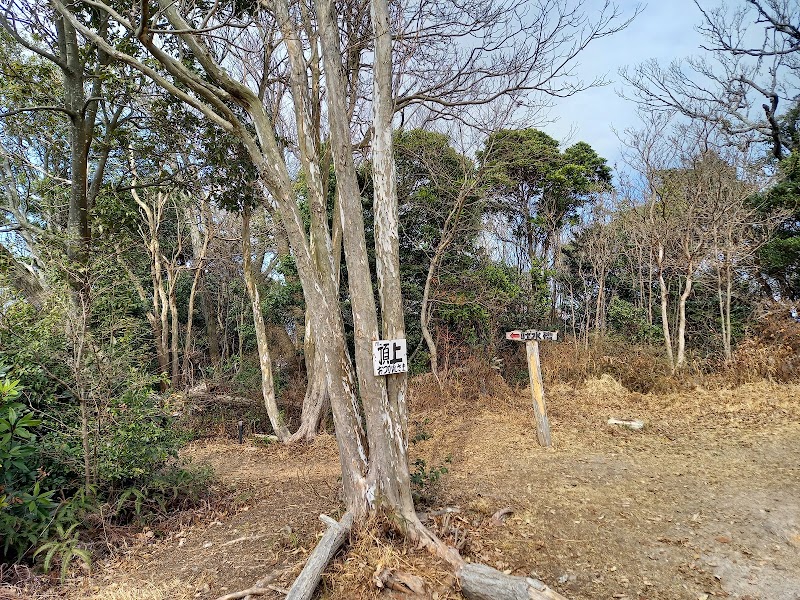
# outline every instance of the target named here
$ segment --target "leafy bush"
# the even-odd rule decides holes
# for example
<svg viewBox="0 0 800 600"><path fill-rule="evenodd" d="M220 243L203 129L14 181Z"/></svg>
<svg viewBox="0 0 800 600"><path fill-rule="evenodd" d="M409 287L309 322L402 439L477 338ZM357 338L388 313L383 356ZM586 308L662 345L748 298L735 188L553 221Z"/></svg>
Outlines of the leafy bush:
<svg viewBox="0 0 800 600"><path fill-rule="evenodd" d="M1 559L15 561L28 553L44 535L56 504L53 500L54 490L46 490L42 484L45 474L38 466L36 430L41 423L26 406L18 401L22 391L18 381L10 378L6 367L0 366L0 462L2 466L2 475L0 481L0 536L3 540Z"/></svg>
<svg viewBox="0 0 800 600"><path fill-rule="evenodd" d="M113 507L113 521L122 524L136 522L143 524L150 523L174 511L185 510L194 506L209 495L209 485L213 477L213 471L208 467L203 466L189 467L175 463L166 466L156 473L124 489L109 499L110 503Z"/></svg>
<svg viewBox="0 0 800 600"><path fill-rule="evenodd" d="M171 459L176 458L183 439L173 426L172 419L163 409L157 396L146 389L127 390L121 397L114 399L108 408L107 433L98 450L98 469L100 481L106 481L115 487L155 474Z"/></svg>
<svg viewBox="0 0 800 600"><path fill-rule="evenodd" d="M659 326L648 324L647 311L643 308L638 308L633 304L615 295L611 300L608 310L608 322L616 333L623 335L627 340L642 343L656 343L662 334Z"/></svg>

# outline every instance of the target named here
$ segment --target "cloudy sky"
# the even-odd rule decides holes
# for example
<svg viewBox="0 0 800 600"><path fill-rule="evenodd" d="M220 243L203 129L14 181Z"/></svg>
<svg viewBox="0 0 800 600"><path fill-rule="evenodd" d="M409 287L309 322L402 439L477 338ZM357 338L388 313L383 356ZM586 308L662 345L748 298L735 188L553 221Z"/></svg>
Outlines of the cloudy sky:
<svg viewBox="0 0 800 600"><path fill-rule="evenodd" d="M628 127L636 127L638 122L634 104L620 97L617 92L623 87L617 70L626 66L632 67L653 57L666 66L672 60L700 53L699 45L702 39L695 29L703 17L692 0L652 0L643 9L641 13L625 31L595 43L581 57L577 71L585 81L603 74L610 82L608 86L588 90L573 97L557 101L548 116L556 122L543 125L542 129L558 140L564 140L571 135L569 142L586 141L613 165L620 161L620 143L612 130L622 131ZM623 0L620 5L627 15L633 12L637 2ZM705 0L711 7L718 2ZM593 0L588 4L598 4Z"/></svg>

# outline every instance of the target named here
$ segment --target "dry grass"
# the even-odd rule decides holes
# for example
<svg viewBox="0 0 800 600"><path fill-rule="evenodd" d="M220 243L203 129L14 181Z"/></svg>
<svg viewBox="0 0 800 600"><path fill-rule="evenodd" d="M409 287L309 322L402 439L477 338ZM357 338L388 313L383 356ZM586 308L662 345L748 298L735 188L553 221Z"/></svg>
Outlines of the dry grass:
<svg viewBox="0 0 800 600"><path fill-rule="evenodd" d="M198 591L203 591L203 584L189 586L181 580L175 579L168 582L158 584L147 582L124 582L111 585L89 596L87 600L194 600Z"/></svg>
<svg viewBox="0 0 800 600"><path fill-rule="evenodd" d="M393 532L394 528L391 523L382 518L374 518L354 532L345 553L326 571L320 596L323 600L365 600L383 596L373 580L375 575L384 569L402 572L420 577L430 586L431 590L441 600L454 599L462 597L453 589L454 577L446 564L426 551L418 548L399 538ZM387 593L386 597L393 597Z"/></svg>

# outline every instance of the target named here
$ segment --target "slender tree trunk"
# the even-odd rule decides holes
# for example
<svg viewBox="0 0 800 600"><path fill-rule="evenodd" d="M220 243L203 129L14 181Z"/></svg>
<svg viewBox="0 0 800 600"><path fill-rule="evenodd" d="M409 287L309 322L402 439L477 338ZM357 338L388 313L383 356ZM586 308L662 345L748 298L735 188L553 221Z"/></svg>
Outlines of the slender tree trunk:
<svg viewBox="0 0 800 600"><path fill-rule="evenodd" d="M193 279L188 300L187 315L187 321L184 344L183 358L181 370L183 377L184 384L188 385L191 379L190 374L190 359L192 344L193 323L195 298L198 290L198 284L201 274L202 265L196 265Z"/></svg>
<svg viewBox="0 0 800 600"><path fill-rule="evenodd" d="M321 170L318 143L318 129L314 127L317 120L312 113L319 113L316 92L313 99L309 93L307 82L307 65L303 49L295 32L298 25L292 22L287 0L278 0L274 5L279 24L286 42L290 68L290 81L298 131L298 144L300 148L301 162L307 179L311 222L309 241L311 254L316 272L325 280L335 279L337 283L335 287L338 294L338 278L333 272L339 267L334 267L332 241L327 218L327 189L328 173ZM306 327L307 370L309 377L301 417L301 427L291 439L312 438L316 433L323 410L327 403L328 387L323 381L311 379L320 372L322 354L316 349L313 329Z"/></svg>
<svg viewBox="0 0 800 600"><path fill-rule="evenodd" d="M670 333L668 308L669 294L668 289L664 277L664 267L663 263L664 257L664 248L659 244L657 251L657 266L660 295L662 331L663 332L665 347L670 368L674 371L676 365L674 360L671 333Z"/></svg>
<svg viewBox="0 0 800 600"><path fill-rule="evenodd" d="M406 338L402 299L399 254L399 224L396 176L393 146L392 120L394 113L394 101L392 87L392 41L388 0L372 0L370 4L375 47L373 71L373 166L376 265L384 339ZM379 415L382 421L389 421L380 432L386 455L372 455L371 470L393 508L403 517L415 516L410 484L407 453L407 408L406 403L407 373L387 376L387 405L381 409L386 415Z"/></svg>
<svg viewBox="0 0 800 600"><path fill-rule="evenodd" d="M283 442L289 440L289 431L280 416L276 400L271 360L264 318L261 308L260 295L253 272L250 236L250 207L245 207L242 218L242 237L243 271L246 288L251 302L257 345L261 375L263 400L275 435Z"/></svg>
<svg viewBox="0 0 800 600"><path fill-rule="evenodd" d="M169 337L170 332L169 323L169 303L167 293L164 288L163 274L161 270L161 257L159 256L156 262L156 276L155 280L156 286L155 291L158 296L159 311L160 331L161 335L160 344L160 352L163 358L164 367L161 374L164 378L162 386L165 389L170 370L171 359Z"/></svg>
<svg viewBox="0 0 800 600"><path fill-rule="evenodd" d="M181 379L180 366L179 339L179 317L176 294L177 282L180 272L171 265L167 269L167 298L170 317L170 348L171 370L171 387L176 390L180 388Z"/></svg>
<svg viewBox="0 0 800 600"><path fill-rule="evenodd" d="M732 358L732 340L731 317L732 291L732 286L733 280L730 259L726 260L726 283L725 306L725 319L726 323L725 332L724 349L726 362L730 362Z"/></svg>
<svg viewBox="0 0 800 600"><path fill-rule="evenodd" d="M720 334L724 359L727 364L730 360L731 356L730 341L728 327L730 322L728 313L730 305L727 301L729 298L730 287L728 285L725 291L723 289L723 280L720 267L718 265L716 269L717 289L717 294L720 323Z"/></svg>
<svg viewBox="0 0 800 600"><path fill-rule="evenodd" d="M605 274L602 269L597 275L598 289L597 298L595 308L595 331L599 334L603 329L603 323L602 319L605 278Z"/></svg>
<svg viewBox="0 0 800 600"><path fill-rule="evenodd" d="M692 265L690 261L688 271L684 285L684 289L679 298L678 331L677 338L677 355L675 365L675 369L681 369L685 364L685 343L686 321L686 303L692 289L693 280L692 273Z"/></svg>
<svg viewBox="0 0 800 600"><path fill-rule="evenodd" d="M204 264L211 236L211 217L210 204L206 197L203 204L202 214L205 224L204 231L202 235L191 211L188 207L184 209L184 218L189 228L194 260L194 267L195 271L188 301L187 323L184 348L182 371L185 380L189 371L189 358L191 354L195 299L199 294L201 307L205 321L209 345L209 351L212 367L215 371L219 363L219 346L216 337L216 316L212 314L211 306L206 306L209 299L202 287Z"/></svg>
<svg viewBox="0 0 800 600"><path fill-rule="evenodd" d="M423 294L420 316L420 321L422 336L428 348L431 368L431 371L435 378L440 389L442 389L442 383L439 374L437 345L430 329L431 315L430 294L431 282L433 278L434 260L429 267Z"/></svg>
<svg viewBox="0 0 800 600"><path fill-rule="evenodd" d="M651 248L648 260L648 275L647 298L647 303L648 323L651 327L654 323L653 306L653 259L652 250Z"/></svg>

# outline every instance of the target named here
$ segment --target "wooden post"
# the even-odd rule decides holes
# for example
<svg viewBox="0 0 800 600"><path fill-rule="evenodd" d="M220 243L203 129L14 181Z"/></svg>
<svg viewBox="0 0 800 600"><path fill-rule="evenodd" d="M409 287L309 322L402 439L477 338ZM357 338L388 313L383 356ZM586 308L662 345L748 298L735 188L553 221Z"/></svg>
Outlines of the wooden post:
<svg viewBox="0 0 800 600"><path fill-rule="evenodd" d="M540 445L546 447L551 447L551 437L545 402L543 382L539 352L539 343L535 340L530 340L526 342L526 348L530 380L532 398L537 430L537 438Z"/></svg>
<svg viewBox="0 0 800 600"><path fill-rule="evenodd" d="M544 447L551 447L551 437L544 395L544 391L539 352L539 341L558 341L558 331L520 330L506 331L506 340L526 342L526 348L530 382L537 432L537 438L540 445Z"/></svg>

